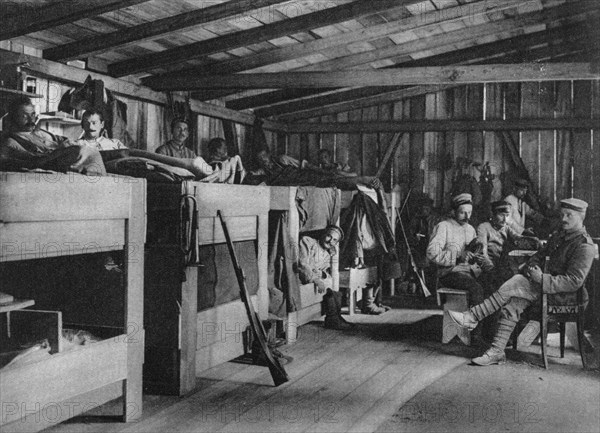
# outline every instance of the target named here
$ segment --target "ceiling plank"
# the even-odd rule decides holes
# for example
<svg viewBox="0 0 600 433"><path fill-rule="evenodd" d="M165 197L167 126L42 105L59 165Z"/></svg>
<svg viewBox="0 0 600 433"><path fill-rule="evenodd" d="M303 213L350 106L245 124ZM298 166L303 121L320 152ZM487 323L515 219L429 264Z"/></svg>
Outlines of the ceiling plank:
<svg viewBox="0 0 600 433"><path fill-rule="evenodd" d="M357 1L328 9L315 12L257 27L198 42L127 60L109 65L109 73L114 76L123 76L145 71L157 67L189 60L193 58L205 56L289 35L297 32L301 32L337 23L401 6L411 0L379 0L375 2L371 0L357 0Z"/></svg>
<svg viewBox="0 0 600 433"><path fill-rule="evenodd" d="M442 65L455 63L459 58L468 61L476 60L478 64L484 63L535 61L568 61L563 55L574 56L570 61L576 61L586 57L591 62L593 50L582 43L587 35L580 33L575 33L568 39L557 44L552 36L558 37L561 32L551 31L546 31L511 39L506 41L496 42L423 59L406 65L419 66L427 64L433 64ZM421 86L406 88L390 88L387 92L377 88L366 88L373 90L370 95L368 91L364 91L364 96L358 94L356 89L340 92L333 97L323 97L319 96L299 101L289 101L254 110L255 114L261 118L273 116L280 121L287 122L333 114L360 108L397 101L405 98L420 95L454 87L455 86ZM549 36L545 41L550 44L534 49L530 48L543 41L540 36ZM240 108L227 104L229 108L236 109ZM506 53L499 58L496 53ZM506 51L498 49L503 46Z"/></svg>
<svg viewBox="0 0 600 433"><path fill-rule="evenodd" d="M84 2L77 0L69 0L65 1L57 2L45 6L36 8L30 7L26 7L24 13L20 13L9 16L2 17L2 30L0 30L0 40L4 40L44 30L83 19L95 16L115 10L124 8L149 1L150 0L87 0Z"/></svg>
<svg viewBox="0 0 600 433"><path fill-rule="evenodd" d="M527 4L522 0L482 0L482 1L445 9L441 11L427 12L419 15L385 23L378 25L315 40L301 44L288 45L277 49L261 52L257 54L187 69L163 75L169 78L177 76L190 76L221 73L233 73L252 69L271 64L311 55L322 50L355 42L367 42L393 34L417 28L427 28L464 19L462 15L468 12L471 16L487 12L504 10L519 4Z"/></svg>
<svg viewBox="0 0 600 433"><path fill-rule="evenodd" d="M295 134L308 133L365 133L388 132L408 132L483 131L534 130L580 129L589 130L597 127L598 120L589 118L553 118L551 119L519 119L497 120L405 120L366 122L305 123L292 123L287 125L287 132Z"/></svg>
<svg viewBox="0 0 600 433"><path fill-rule="evenodd" d="M297 69L297 71L320 70L335 70L336 62L345 62L344 66L353 59L357 59L360 64L366 54L373 57L373 52L377 58L377 52L398 56L410 56L425 50L429 50L433 47L449 46L469 40L475 41L489 35L508 32L527 25L543 23L548 24L558 19L571 18L581 15L586 16L589 12L598 11L598 5L586 1L568 6L561 6L540 12L532 13L515 18L493 23L488 23L426 38L425 40L418 40L396 45L392 47L356 55L319 63L308 67ZM143 82L151 87L160 86L163 82L168 83L177 78L176 73L163 77L159 76L146 78ZM361 65L350 64L351 67L357 67ZM189 75L183 74L186 79ZM242 109L239 105L236 109ZM341 67L338 69L346 69Z"/></svg>
<svg viewBox="0 0 600 433"><path fill-rule="evenodd" d="M103 81L106 89L127 97L160 105L167 105L168 99L166 94L162 92L157 92L150 89L125 80L115 78L59 63L50 61L37 57L0 49L0 65L25 64L22 68L41 78L49 78L70 85L82 84L88 76ZM253 125L256 118L253 114L240 112L222 107L197 101L191 101L192 110L198 114L227 120L246 125ZM263 128L276 131L285 131L285 125L274 121L264 120ZM185 100L182 95L174 94L174 100Z"/></svg>
<svg viewBox="0 0 600 433"><path fill-rule="evenodd" d="M530 51L531 47L557 39L561 40L567 37L575 41L581 39L597 40L597 27L592 27L582 31L585 27L580 21L569 25L554 28L471 47L421 59L417 61L399 63L403 66L417 66L463 64L480 59L484 59L508 52L516 53L512 58L514 63L544 59ZM227 102L228 107L239 110L274 104L279 96L279 102L286 100L283 89L258 96L241 98ZM269 114L268 109L261 115L270 116L297 110L287 110L275 105ZM430 48L442 48L446 46L444 38L430 38L431 44ZM597 18L598 9L594 14L585 14L592 21ZM354 90L350 90L348 99L355 98ZM374 88L370 95L375 95L382 92ZM323 105L328 103L327 99L314 105ZM319 92L312 91L318 99ZM267 102L261 103L261 96ZM306 90L302 97L307 97ZM330 102L340 102L339 99ZM413 52L407 52L408 56ZM500 62L508 62L504 59ZM288 88L286 92L291 92Z"/></svg>
<svg viewBox="0 0 600 433"><path fill-rule="evenodd" d="M554 7L537 12L528 13L512 18L464 28L463 29L419 39L405 43L325 61L297 69L295 71L333 71L360 67L377 61L401 56L416 52L430 50L432 45L447 45L479 38L487 35L498 34L512 30L555 21L588 13L592 11L597 11L599 7L598 3L583 0L575 2L569 2L568 4Z"/></svg>
<svg viewBox="0 0 600 433"><path fill-rule="evenodd" d="M45 49L43 53L44 58L57 61L71 60L76 58L98 54L112 48L136 41L139 41L167 33L240 14L253 10L285 2L290 0L241 0L226 2L187 12L102 35L96 36L51 48Z"/></svg>
<svg viewBox="0 0 600 433"><path fill-rule="evenodd" d="M545 81L580 79L600 79L600 68L596 65L588 63L563 63L559 64L517 63L510 64L473 65L459 66L437 66L376 70L366 70L268 73L255 73L191 77L185 79L174 79L169 83L163 83L159 86L154 86L155 89L172 91L181 90L191 90L211 88L296 88L350 87L367 85L375 86L392 86L405 85L510 82Z"/></svg>

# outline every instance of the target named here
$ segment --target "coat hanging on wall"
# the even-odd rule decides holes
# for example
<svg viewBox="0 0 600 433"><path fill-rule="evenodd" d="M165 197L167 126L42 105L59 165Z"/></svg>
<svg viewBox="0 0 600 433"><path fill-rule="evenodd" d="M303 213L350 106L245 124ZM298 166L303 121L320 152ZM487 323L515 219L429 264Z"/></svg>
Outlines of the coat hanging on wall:
<svg viewBox="0 0 600 433"><path fill-rule="evenodd" d="M59 103L58 110L63 112L82 111L88 110L92 108L99 111L103 114L106 132L110 138L118 139L128 147L135 147L135 143L127 130L127 104L118 100L111 91L106 89L102 80L94 80L89 74L84 83L79 87L71 89L64 93Z"/></svg>

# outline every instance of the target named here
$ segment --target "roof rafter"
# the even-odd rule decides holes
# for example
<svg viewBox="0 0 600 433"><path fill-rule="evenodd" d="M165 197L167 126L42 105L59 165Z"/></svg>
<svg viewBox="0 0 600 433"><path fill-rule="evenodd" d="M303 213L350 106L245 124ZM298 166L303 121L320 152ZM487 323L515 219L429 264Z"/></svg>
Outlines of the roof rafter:
<svg viewBox="0 0 600 433"><path fill-rule="evenodd" d="M131 42L143 40L166 33L172 32L193 26L229 17L253 10L289 1L290 0L241 0L232 2L227 2L188 12L131 27L103 35L99 35L70 43L47 49L43 52L44 58L57 61L71 60L79 57L92 55L101 53L111 48L124 45Z"/></svg>
<svg viewBox="0 0 600 433"><path fill-rule="evenodd" d="M401 65L419 66L457 64L466 61L489 57L490 53L499 53L506 51L524 50L524 45L532 46L545 42L549 38L561 38L574 30L573 34L586 36L581 27L581 22L551 29L480 45L457 51L422 59L418 61L402 62ZM459 30L445 35L429 37L430 44L429 49L446 47L452 47L455 39L470 40L469 33L475 37L474 43L482 37L496 33L497 29L487 23L477 27L464 30ZM228 107L238 110L255 107L266 104L260 102L262 98L272 105L279 97L279 101L285 100L292 91L288 88L285 96L282 90L275 91L227 102ZM422 48L421 43L412 41L404 44L402 54L406 57L419 52ZM580 13L576 15L587 18L596 17L600 9L589 9L585 14ZM517 23L511 20L512 25L507 27L505 23L502 27L505 31L518 28ZM282 112L279 107L274 107L270 115ZM566 15L562 9L559 14L563 18L574 18L570 15ZM555 20L543 21L547 25L551 25ZM308 96L304 89L302 97ZM375 90L370 94L382 93ZM316 96L319 91L313 91ZM590 31L594 31L595 27L592 27ZM532 60L526 57L525 60Z"/></svg>
<svg viewBox="0 0 600 433"><path fill-rule="evenodd" d="M455 64L459 61L465 63L476 62L476 64L545 61L553 61L558 60L565 61L586 55L591 58L592 49L580 43L586 40L586 36L576 32L568 39L563 40L559 38L564 28L539 32L502 41L482 45L407 63L406 66L445 65ZM282 102L261 108L254 111L256 115L262 118L273 116L281 121L288 122L306 118L316 117L391 102L405 98L440 90L433 86L419 86L407 88L379 88L369 87L341 91L336 94L324 96L317 95L311 99ZM537 48L531 48L546 40L550 44ZM228 108L239 109L234 104ZM448 88L455 86L437 86Z"/></svg>
<svg viewBox="0 0 600 433"><path fill-rule="evenodd" d="M482 13L497 12L520 5L526 4L531 0L483 0L477 2L445 9L441 11L433 11L377 25L306 42L302 44L294 44L248 56L159 75L149 78L142 79L143 82L162 77L192 76L221 73L234 73L252 69L271 64L307 56L322 50L355 42L367 42L404 31L408 31L417 28L425 28L437 26L443 23L450 23L464 19L462 13L469 13L471 17Z"/></svg>
<svg viewBox="0 0 600 433"><path fill-rule="evenodd" d="M2 30L0 30L0 40L5 40L32 33L91 17L115 10L124 8L149 1L150 0L87 0L83 2L76 0L67 0L36 8L28 7L26 13L20 13L2 17Z"/></svg>
<svg viewBox="0 0 600 433"><path fill-rule="evenodd" d="M174 48L119 62L109 65L109 73L114 76L124 76L175 63L186 61L192 58L201 57L289 35L295 33L334 24L355 18L402 6L415 0L379 0L375 2L371 0L358 0L351 3L311 13L238 32Z"/></svg>
<svg viewBox="0 0 600 433"><path fill-rule="evenodd" d="M600 72L596 66L589 63L547 64L526 63L524 64L504 64L482 65L403 68L399 69L300 72L258 73L206 76L184 79L176 79L155 88L168 91L213 88L292 88L350 87L360 86L366 83L376 86L388 86L430 84L440 84L527 81L549 81L571 79L600 79Z"/></svg>

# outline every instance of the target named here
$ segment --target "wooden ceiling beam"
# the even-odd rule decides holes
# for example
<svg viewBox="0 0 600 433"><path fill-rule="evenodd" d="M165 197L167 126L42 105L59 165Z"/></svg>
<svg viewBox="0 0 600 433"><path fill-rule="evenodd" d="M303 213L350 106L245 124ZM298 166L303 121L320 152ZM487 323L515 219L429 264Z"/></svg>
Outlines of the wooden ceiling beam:
<svg viewBox="0 0 600 433"><path fill-rule="evenodd" d="M149 0L87 0L84 2L77 0L66 0L35 8L30 6L23 6L24 12L16 13L12 15L2 17L2 28L0 31L0 40L5 40L44 30L83 19L146 2Z"/></svg>
<svg viewBox="0 0 600 433"><path fill-rule="evenodd" d="M65 61L101 53L115 47L142 40L194 26L248 12L254 10L285 2L290 0L239 0L237 1L230 1L187 12L102 35L98 35L66 44L46 49L42 52L44 58L57 61Z"/></svg>
<svg viewBox="0 0 600 433"><path fill-rule="evenodd" d="M300 44L294 44L248 56L241 57L155 76L154 79L162 77L169 79L173 77L202 75L222 73L234 73L297 58L308 56L320 51L338 46L344 46L354 42L368 42L394 34L418 28L424 30L438 26L442 23L446 24L464 19L463 15L468 13L470 18L483 13L497 12L520 5L522 6L528 4L522 0L483 0L475 3L425 13L373 26L318 39ZM532 0L531 4L538 2Z"/></svg>
<svg viewBox="0 0 600 433"><path fill-rule="evenodd" d="M416 0L380 0L376 1L368 0L356 0L354 2L280 21L254 28L202 41L119 62L109 65L109 73L114 76L123 76L146 71L151 69L233 49L274 39L296 33L334 24L402 6Z"/></svg>
<svg viewBox="0 0 600 433"><path fill-rule="evenodd" d="M402 120L367 122L306 123L293 123L287 125L287 132L291 134L310 133L355 133L424 132L469 131L544 130L570 129L589 130L597 127L598 119L582 118L554 118L550 119L520 119L498 120Z"/></svg>
<svg viewBox="0 0 600 433"><path fill-rule="evenodd" d="M103 81L106 89L127 97L160 105L167 105L168 99L166 94L130 82L59 63L50 61L37 57L0 49L0 65L24 64L23 69L38 77L51 79L69 85L83 84L89 75L94 79L99 79ZM241 124L252 126L256 118L254 114L244 113L218 106L197 101L191 101L192 111L202 115L231 121ZM266 130L285 131L286 125L274 121L265 120L263 126ZM183 101L184 97L176 93L173 99Z"/></svg>
<svg viewBox="0 0 600 433"><path fill-rule="evenodd" d="M297 122L305 119L318 117L384 104L399 101L404 99L450 89L458 86L456 85L431 85L427 86L415 86L405 87L386 92L381 92L367 96L353 99L349 99L348 91L341 95L345 99L341 102L327 104L317 107L311 103L310 106L305 106L301 108L303 104L299 103L281 104L283 106L274 106L267 109L255 110L254 114L261 118L275 116L276 120L284 123ZM294 106L297 107L294 111Z"/></svg>
<svg viewBox="0 0 600 433"><path fill-rule="evenodd" d="M566 26L561 26L550 29L471 47L400 64L402 67L409 66L448 65L462 63L467 63L492 57L504 53L521 53L521 57L516 54L507 59L503 56L496 57L503 60L498 63L511 62L516 63L524 61L533 61L541 58L537 55L529 52L530 47L556 40L562 40L568 38L574 41L587 38L597 38L597 27L592 27L586 31L582 31L582 22L577 22ZM233 100L227 103L228 107L239 110L269 105L285 101L284 90L278 90L261 95ZM273 106L271 112L267 112L271 109L260 110L263 116L275 115L299 110L280 106ZM302 110L333 102L341 102L338 97L336 101L326 99L318 102L311 107L307 106L310 100L298 101ZM444 48L443 39L439 38L440 45L432 43L431 49ZM346 100L355 98L355 89L349 91ZM373 88L370 95L375 95L383 92ZM319 91L313 91L315 98L319 98ZM597 18L597 13L589 15L592 19ZM398 68L397 64L388 68ZM262 104L261 98L268 102ZM415 53L406 52L407 56ZM292 91L287 89L288 95ZM309 96L304 93L303 97ZM292 105L294 102L287 101ZM396 90L400 90L399 86Z"/></svg>
<svg viewBox="0 0 600 433"><path fill-rule="evenodd" d="M254 113L261 118L273 116L280 122L292 122L304 119L334 114L360 108L394 102L406 98L451 88L456 86L449 85L447 86L419 86L407 88L391 88L387 91L381 91L380 88L375 88L371 95L357 96L355 89L342 92L337 96L338 101L327 98L316 97L300 101L290 101L255 110ZM593 50L580 43L586 38L577 33L577 39L564 41L558 45L553 44L530 50L530 45L519 45L519 51L511 53L510 52L499 58L494 56L497 51L490 50L487 54L494 57L481 62L480 55L475 51L471 53L478 64L519 61L526 57L527 61L572 61L581 60L582 57L592 61ZM445 59L446 55L440 55L431 60L437 63ZM422 58L419 62L410 63L411 66L424 63ZM456 57L448 57L448 61L456 62ZM464 58L468 58L467 52Z"/></svg>
<svg viewBox="0 0 600 433"><path fill-rule="evenodd" d="M171 91L216 88L314 88L351 87L368 85L373 86L381 86L453 84L508 82L547 81L579 79L600 79L600 67L589 63L541 64L534 63L512 64L471 65L461 66L437 66L376 70L368 70L262 73L255 73L193 77L185 79L174 79L170 82L153 87L158 90Z"/></svg>
<svg viewBox="0 0 600 433"><path fill-rule="evenodd" d="M491 22L437 35L383 48L333 59L296 69L297 72L320 71L332 71L363 67L377 61L403 56L411 53L430 50L431 46L440 45L460 44L466 40L475 40L485 36L504 33L513 30L552 22L580 16L584 17L591 12L598 11L600 7L599 3L580 0L575 3L571 2L537 12L525 13L514 18Z"/></svg>

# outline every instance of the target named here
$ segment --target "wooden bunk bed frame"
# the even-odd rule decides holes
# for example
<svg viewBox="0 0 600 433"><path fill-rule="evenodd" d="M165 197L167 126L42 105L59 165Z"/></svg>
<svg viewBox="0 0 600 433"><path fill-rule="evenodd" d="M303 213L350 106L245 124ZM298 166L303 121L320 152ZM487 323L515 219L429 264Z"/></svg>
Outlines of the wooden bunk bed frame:
<svg viewBox="0 0 600 433"><path fill-rule="evenodd" d="M70 173L22 173L2 172L0 176L0 260L6 262L106 251L122 250L124 256L125 274L123 327L114 330L117 335L75 350L56 353L40 361L6 367L0 371L0 430L5 431L38 431L122 396L123 420L129 422L140 418L142 410L142 372L144 339L143 318L143 247L145 240L145 209L146 187L145 180L120 177L91 177ZM47 313L58 318L50 332L60 337L61 331L60 312L37 312L41 316ZM36 315L35 310L20 310L28 319Z"/></svg>
<svg viewBox="0 0 600 433"><path fill-rule="evenodd" d="M156 270L152 264L170 260L177 266L180 247L178 240L172 237L147 248L145 315L147 324L146 359L143 387L151 393L185 395L196 388L196 378L200 372L244 354L244 333L249 324L244 305L239 299L198 312L198 278L202 278L202 267L190 265L184 268L185 276L182 280L178 274L162 283L157 280ZM233 242L253 240L257 242L258 292L251 297L261 318L267 319L269 297L267 287L268 212L270 200L269 187L222 184L211 184L192 181L186 181L180 184L150 184L148 188L148 206L149 228L152 221L173 225L179 224L180 201L182 196L194 197L197 203L199 246L226 243L217 215L217 210L221 210L226 219Z"/></svg>
<svg viewBox="0 0 600 433"><path fill-rule="evenodd" d="M314 283L300 285L300 305L303 307L297 311L288 313L284 326L286 333L286 339L288 344L292 344L297 340L299 327L311 321L317 320L322 317L321 310L321 302L323 298L323 294L317 293ZM289 230L289 239L298 242L300 235L300 222L296 202L296 196L298 187L292 186L270 186L270 210L280 211L284 211L288 212ZM332 290L339 291L339 274L338 255L332 256L331 267L331 284ZM340 198L340 190L337 190L338 194L338 202Z"/></svg>

